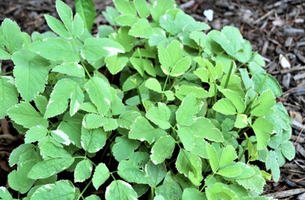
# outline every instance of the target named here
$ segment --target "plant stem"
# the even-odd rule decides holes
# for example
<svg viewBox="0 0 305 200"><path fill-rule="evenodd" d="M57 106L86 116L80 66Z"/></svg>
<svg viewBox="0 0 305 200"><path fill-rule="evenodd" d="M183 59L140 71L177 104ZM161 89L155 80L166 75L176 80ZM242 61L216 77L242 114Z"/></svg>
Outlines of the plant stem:
<svg viewBox="0 0 305 200"><path fill-rule="evenodd" d="M231 63L228 76L227 77L224 87L225 88L227 88L231 74L232 74L232 71L234 62L232 59Z"/></svg>
<svg viewBox="0 0 305 200"><path fill-rule="evenodd" d="M209 178L207 182L206 181L204 185L200 190L201 193L202 191L213 177L214 177L215 173L214 171L213 173L210 178Z"/></svg>
<svg viewBox="0 0 305 200"><path fill-rule="evenodd" d="M155 199L154 198L154 190L152 185L151 187L151 200Z"/></svg>
<svg viewBox="0 0 305 200"><path fill-rule="evenodd" d="M84 200L83 195L83 194L89 186L91 184L92 180L93 179L91 179L82 192L79 196L81 196Z"/></svg>
<svg viewBox="0 0 305 200"><path fill-rule="evenodd" d="M13 71L10 71L2 74L0 74L0 78L2 76L8 75L6 74L13 74Z"/></svg>
<svg viewBox="0 0 305 200"><path fill-rule="evenodd" d="M169 78L169 75L167 75L164 85L162 91L165 91L166 85Z"/></svg>

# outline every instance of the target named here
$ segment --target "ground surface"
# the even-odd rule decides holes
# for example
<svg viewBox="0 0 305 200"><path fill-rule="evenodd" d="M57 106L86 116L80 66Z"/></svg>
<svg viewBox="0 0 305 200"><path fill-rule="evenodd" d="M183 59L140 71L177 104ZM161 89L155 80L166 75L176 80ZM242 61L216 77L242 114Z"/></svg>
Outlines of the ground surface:
<svg viewBox="0 0 305 200"><path fill-rule="evenodd" d="M193 16L196 20L206 22L214 29L220 30L224 25L231 25L237 27L243 35L245 39L249 40L254 51L257 51L265 58L267 71L275 77L281 85L283 90L283 96L276 99L283 103L293 121L293 131L291 141L295 146L297 153L295 159L285 164L281 169L281 178L278 183L268 182L264 190L264 194L280 199L305 199L305 131L303 128L305 113L305 24L305 0L247 0L177 0L178 5L187 13ZM57 17L55 9L55 0L0 0L0 24L4 18L10 18L18 23L22 30L30 34L34 31L43 32L49 30L42 15L47 14ZM0 128L0 186L7 186L7 175L12 170L7 163L10 152L19 145L23 143L23 136L15 133L11 127L9 120L2 118ZM111 0L95 0L97 13L112 5ZM11 71L13 66L11 62L2 62L2 72ZM213 20L209 22L203 13L207 9L213 10ZM101 14L96 17L96 27L107 22ZM72 0L64 1L73 8L74 1Z"/></svg>

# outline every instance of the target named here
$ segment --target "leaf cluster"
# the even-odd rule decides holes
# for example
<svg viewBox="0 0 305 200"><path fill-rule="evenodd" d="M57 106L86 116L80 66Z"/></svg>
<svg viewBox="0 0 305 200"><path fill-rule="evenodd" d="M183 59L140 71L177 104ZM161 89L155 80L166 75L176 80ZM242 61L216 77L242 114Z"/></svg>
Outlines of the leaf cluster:
<svg viewBox="0 0 305 200"><path fill-rule="evenodd" d="M62 1L56 0L56 8L61 20L48 15L44 16L52 32L27 34L22 32L15 22L5 18L0 28L0 59L14 61L13 76L0 75L0 119L8 115L17 131L25 135L25 142L11 153L9 161L10 166L18 165L8 176L9 187L25 196L21 199L77 199L96 200L101 198L96 193L86 197L86 189L104 190L106 199L136 199L141 197L158 200L175 199L268 199L260 196L266 180L273 179L278 182L280 175L279 166L294 158L295 150L289 141L291 133L290 119L283 105L274 100L283 93L277 81L264 70L264 60L257 52L253 52L250 43L242 37L238 29L226 25L221 31L211 29L207 24L197 21L179 9L173 0L132 0L113 0L116 8L108 7L103 14L110 24L98 27L99 33L94 37L90 32L96 14L92 1L76 1L76 14ZM13 198L5 188L1 186L0 197L7 200ZM60 175L62 171L73 174L74 180L63 180ZM80 189L79 184L86 185Z"/></svg>

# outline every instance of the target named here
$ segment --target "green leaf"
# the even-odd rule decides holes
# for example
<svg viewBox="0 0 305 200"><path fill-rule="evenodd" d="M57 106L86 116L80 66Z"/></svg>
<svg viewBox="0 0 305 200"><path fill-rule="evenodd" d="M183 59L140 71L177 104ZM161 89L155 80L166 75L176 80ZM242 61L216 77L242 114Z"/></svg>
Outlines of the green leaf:
<svg viewBox="0 0 305 200"><path fill-rule="evenodd" d="M191 64L191 58L189 57L185 57L183 58L176 62L176 63L173 67L170 73L170 75L175 77L180 76L188 70Z"/></svg>
<svg viewBox="0 0 305 200"><path fill-rule="evenodd" d="M87 197L86 196L85 200L101 200L99 199L101 198L96 195L91 195Z"/></svg>
<svg viewBox="0 0 305 200"><path fill-rule="evenodd" d="M202 162L200 158L196 155L186 151L184 149L180 149L180 151L179 153L175 164L178 171L183 174L190 179L190 180L194 185L198 186L200 185L202 180L203 180L203 177L201 173L202 171Z"/></svg>
<svg viewBox="0 0 305 200"><path fill-rule="evenodd" d="M67 62L79 62L80 60L78 54L74 49L69 41L59 38L47 38L47 39L40 41L32 43L29 47L29 51L30 50L38 54L47 59L54 61L59 61L63 60Z"/></svg>
<svg viewBox="0 0 305 200"><path fill-rule="evenodd" d="M231 100L230 100L226 98L223 98L219 100L214 104L213 109L216 111L226 115L232 115L236 114L236 110L234 105Z"/></svg>
<svg viewBox="0 0 305 200"><path fill-rule="evenodd" d="M112 7L108 6L106 8L106 12L104 11L102 11L103 16L104 16L109 23L110 25L115 26L120 25L116 22L116 18L119 16L119 12L117 11L118 10Z"/></svg>
<svg viewBox="0 0 305 200"><path fill-rule="evenodd" d="M165 1L159 0L155 0L151 9L151 14L152 16L154 21L159 22L159 18L166 13L167 10L176 8L176 4L175 1L171 0Z"/></svg>
<svg viewBox="0 0 305 200"><path fill-rule="evenodd" d="M39 92L43 92L45 88L45 84L47 83L48 71L49 71L47 67L49 64L49 62L38 55L36 57L34 54L27 51L22 51L16 53L11 57L15 65L14 70L14 75L16 78L16 85L18 90L23 98L27 101L33 100L35 95L38 95Z"/></svg>
<svg viewBox="0 0 305 200"><path fill-rule="evenodd" d="M149 4L145 1L147 0L134 0L134 3L135 7L141 18L146 18L150 15L150 11Z"/></svg>
<svg viewBox="0 0 305 200"><path fill-rule="evenodd" d="M156 188L158 184L162 181L165 176L167 172L165 164L159 164L157 165L150 161L145 165L145 172L147 173L148 177L148 184L152 187Z"/></svg>
<svg viewBox="0 0 305 200"><path fill-rule="evenodd" d="M221 154L219 164L219 168L221 168L230 164L237 158L237 155L235 150L233 146L232 145L228 145L228 146L224 148Z"/></svg>
<svg viewBox="0 0 305 200"><path fill-rule="evenodd" d="M89 129L93 129L104 126L104 125L108 124L108 118L105 117L97 114L87 114L84 118L83 123L82 123L85 128Z"/></svg>
<svg viewBox="0 0 305 200"><path fill-rule="evenodd" d="M11 55L15 52L21 49L23 45L23 41L21 36L21 32L19 27L16 22L14 22L11 20L7 18L5 19L4 19L1 25L1 26L3 33L3 37L4 41L3 42L6 47Z"/></svg>
<svg viewBox="0 0 305 200"><path fill-rule="evenodd" d="M117 23L123 26L133 26L139 19L139 17L134 15L121 15L119 16L115 19Z"/></svg>
<svg viewBox="0 0 305 200"><path fill-rule="evenodd" d="M85 31L85 27L84 22L81 16L77 13L76 13L74 17L73 23L72 26L72 32L73 38L77 38L81 36Z"/></svg>
<svg viewBox="0 0 305 200"><path fill-rule="evenodd" d="M228 166L223 168L219 168L221 169L216 173L218 174L225 177L234 178L238 176L242 173L242 169L240 167L232 165L233 166Z"/></svg>
<svg viewBox="0 0 305 200"><path fill-rule="evenodd" d="M110 175L109 171L107 167L104 163L99 163L97 167L95 169L92 180L93 186L94 186L97 191L101 185L110 177Z"/></svg>
<svg viewBox="0 0 305 200"><path fill-rule="evenodd" d="M223 89L223 90L220 91L224 94L224 96L230 100L231 100L232 104L234 105L238 112L239 113L243 113L244 109L245 111L246 106L243 98L245 97L241 97L238 92L227 89Z"/></svg>
<svg viewBox="0 0 305 200"><path fill-rule="evenodd" d="M248 121L246 120L248 120L247 115L243 114L237 114L236 116L236 120L234 126L238 128L243 128L247 126L248 125Z"/></svg>
<svg viewBox="0 0 305 200"><path fill-rule="evenodd" d="M186 188L184 191L183 189L182 200L196 199L200 200L198 199L203 200L207 200L206 196L198 190L194 188Z"/></svg>
<svg viewBox="0 0 305 200"><path fill-rule="evenodd" d="M3 60L7 60L11 58L10 54L8 53L4 50L0 48L0 59Z"/></svg>
<svg viewBox="0 0 305 200"><path fill-rule="evenodd" d="M89 130L83 127L82 126L81 133L81 142L83 149L90 153L94 153L97 152L104 147L105 143L106 143L107 135L103 130L102 128L92 129L94 130Z"/></svg>
<svg viewBox="0 0 305 200"><path fill-rule="evenodd" d="M70 38L71 36L67 29L66 28L61 21L60 21L52 16L51 16L47 14L45 14L44 17L45 18L48 25L51 29L52 30L59 35L64 38Z"/></svg>
<svg viewBox="0 0 305 200"><path fill-rule="evenodd" d="M253 124L252 127L256 136L257 142L257 149L262 149L266 147L267 147L268 142L270 139L270 135L272 132L274 128L273 124L268 121L267 119L263 118L257 118Z"/></svg>
<svg viewBox="0 0 305 200"><path fill-rule="evenodd" d="M173 151L175 147L175 141L170 135L166 135L168 136L161 137L153 146L151 150L151 159L154 164L158 164L162 163L165 159L168 159L172 157Z"/></svg>
<svg viewBox="0 0 305 200"><path fill-rule="evenodd" d="M120 180L115 180L111 182L111 183L106 189L105 196L106 200L119 200L117 199L132 200L137 199L137 194L130 184L124 181Z"/></svg>
<svg viewBox="0 0 305 200"><path fill-rule="evenodd" d="M197 103L196 98L193 93L188 94L183 100L181 104L176 112L176 118L177 124L182 125L188 126L192 124L195 120L195 114L199 111L199 107Z"/></svg>
<svg viewBox="0 0 305 200"><path fill-rule="evenodd" d="M43 114L45 114L46 109L48 102L47 98L43 95L36 95L34 98L35 105L39 111Z"/></svg>
<svg viewBox="0 0 305 200"><path fill-rule="evenodd" d="M253 167L255 174L249 178L242 179L238 179L236 180L238 184L242 185L246 189L254 191L258 193L262 193L263 191L263 187L265 184L266 183L264 179L261 174L260 169L259 171L258 167ZM243 171L242 175L244 173Z"/></svg>
<svg viewBox="0 0 305 200"><path fill-rule="evenodd" d="M136 38L132 36L131 36L127 33L130 31L130 27L122 27L114 33L110 34L109 39L110 39L117 42L124 47L125 51L125 52L129 52L133 49L135 40Z"/></svg>
<svg viewBox="0 0 305 200"><path fill-rule="evenodd" d="M110 91L109 86L102 78L96 77L92 77L84 86L87 91L92 102L94 103L98 110L99 114L104 115L108 111L110 107L110 103L112 99L112 95Z"/></svg>
<svg viewBox="0 0 305 200"><path fill-rule="evenodd" d="M88 30L90 33L95 20L95 18L97 14L95 10L95 6L93 0L76 0L75 3L75 8L76 12L80 15L83 20L85 28L88 29Z"/></svg>
<svg viewBox="0 0 305 200"><path fill-rule="evenodd" d="M262 92L258 99L253 102L252 107L251 114L252 116L256 116L258 117L270 115L274 113L274 109L271 108L276 104L275 99L275 98L272 91L269 89L263 92Z"/></svg>
<svg viewBox="0 0 305 200"><path fill-rule="evenodd" d="M13 77L9 76L1 76L0 79L0 119L4 118L7 114L6 115L7 110L13 106L18 103L18 92L15 86L15 81Z"/></svg>
<svg viewBox="0 0 305 200"><path fill-rule="evenodd" d="M9 192L5 187L1 186L0 189L0 198L4 200L13 200L13 198Z"/></svg>
<svg viewBox="0 0 305 200"><path fill-rule="evenodd" d="M114 0L114 3L117 10L123 14L130 15L135 15L137 14L136 11L135 7L132 1L126 0Z"/></svg>
<svg viewBox="0 0 305 200"><path fill-rule="evenodd" d="M182 190L179 184L175 181L173 176L170 171L166 175L162 185L158 186L155 191L156 197L158 197L159 200L166 200L168 199L177 200L181 199L182 195Z"/></svg>
<svg viewBox="0 0 305 200"><path fill-rule="evenodd" d="M194 94L196 98L204 98L211 97L211 94L204 89L204 88L196 86L184 85L176 85L175 88L176 91L175 94L178 99L183 100L188 94L192 93Z"/></svg>
<svg viewBox="0 0 305 200"><path fill-rule="evenodd" d="M72 20L73 16L71 8L64 3L60 0L57 0L56 3L56 9L59 15L59 16L63 22L66 28L71 32L72 30Z"/></svg>
<svg viewBox="0 0 305 200"><path fill-rule="evenodd" d="M208 158L211 168L214 173L216 173L219 168L219 155L216 151L214 147L211 145L207 144L206 149L206 150L208 154Z"/></svg>
<svg viewBox="0 0 305 200"><path fill-rule="evenodd" d="M148 38L153 35L155 31L152 27L148 20L146 19L139 19L131 28L129 32L129 35L136 37L144 38Z"/></svg>
<svg viewBox="0 0 305 200"><path fill-rule="evenodd" d="M112 147L112 149L113 155L118 162L119 162L130 157L139 146L140 144L138 141L129 139L128 138L123 136L124 137L116 137L115 139L115 143Z"/></svg>
<svg viewBox="0 0 305 200"><path fill-rule="evenodd" d="M40 162L34 165L29 172L27 176L32 179L42 179L47 178L62 171L66 169L74 162L74 158L70 157L71 158L66 157L64 158L53 158L46 160Z"/></svg>
<svg viewBox="0 0 305 200"><path fill-rule="evenodd" d="M76 165L76 167L74 173L74 182L82 182L89 178L91 178L90 177L92 173L93 165L92 167L92 163L89 159L85 159L81 161Z"/></svg>
<svg viewBox="0 0 305 200"><path fill-rule="evenodd" d="M34 178L34 180L27 177L28 174L31 169L36 163L38 161L30 160L28 161L23 163L19 165L18 164L18 169L11 172L8 176L8 182L10 187L15 190L21 193L22 194L26 193L32 186L36 180Z"/></svg>
<svg viewBox="0 0 305 200"><path fill-rule="evenodd" d="M281 86L279 84L275 78L270 75L269 74L266 80L262 86L260 90L261 91L257 91L257 90L262 83L265 78L266 74L264 73L255 73L252 77L252 82L253 80L255 90L259 93L261 93L266 90L271 89L275 97L276 96L281 96L282 94Z"/></svg>
<svg viewBox="0 0 305 200"><path fill-rule="evenodd" d="M154 78L149 78L145 83L145 85L147 88L157 92L160 93L162 92L162 89L160 84L158 80Z"/></svg>
<svg viewBox="0 0 305 200"><path fill-rule="evenodd" d="M131 128L129 134L129 138L132 139L137 139L141 141L145 141L145 140L150 144L151 144L155 141L156 141L161 137L167 135L167 133L163 130L158 128L154 128L148 121L148 120L143 117L137 117L135 121L131 126Z"/></svg>
<svg viewBox="0 0 305 200"><path fill-rule="evenodd" d="M7 113L13 121L14 121L18 124L21 125L26 128L30 128L37 125L41 125L45 127L48 127L48 123L47 119L43 118L33 107L30 103L26 102L21 102L21 103L16 105L7 111Z"/></svg>
<svg viewBox="0 0 305 200"><path fill-rule="evenodd" d="M119 53L124 53L124 48L118 43L114 41L107 38L89 38L85 40L83 49L81 51L84 57L88 60L93 60L95 61L103 57L111 56L116 55Z"/></svg>
<svg viewBox="0 0 305 200"><path fill-rule="evenodd" d="M58 65L52 69L52 71L62 73L67 75L72 76L78 77L85 78L85 73L84 69L81 65L76 62L72 63L67 63L65 62L64 64Z"/></svg>
<svg viewBox="0 0 305 200"><path fill-rule="evenodd" d="M271 169L272 175L275 182L279 182L278 181L280 177L280 169L278 157L275 151L269 151L268 154L266 164L266 168L267 170Z"/></svg>
<svg viewBox="0 0 305 200"><path fill-rule="evenodd" d="M44 142L40 147L40 154L44 156L43 157L60 158L69 158L71 157L70 153L69 153L60 146L55 145L53 142Z"/></svg>
<svg viewBox="0 0 305 200"><path fill-rule="evenodd" d="M136 119L138 117L142 115L138 112L130 110L127 110L121 114L117 120L119 127L125 128L130 130L131 126Z"/></svg>
<svg viewBox="0 0 305 200"><path fill-rule="evenodd" d="M140 170L138 166L131 160L124 160L120 162L118 166L118 173L120 177L129 182L131 182L141 184L147 184L148 182L148 178L145 173L144 171Z"/></svg>
<svg viewBox="0 0 305 200"><path fill-rule="evenodd" d="M67 180L62 180L58 181L53 184L48 184L40 186L33 194L31 197L31 200L39 200L44 199L47 197L49 199L75 199L75 197L77 194L77 190L71 182Z"/></svg>
<svg viewBox="0 0 305 200"><path fill-rule="evenodd" d="M287 141L285 142L279 146L279 148L281 152L285 157L286 158L289 160L292 160L295 156L295 150L291 142Z"/></svg>
<svg viewBox="0 0 305 200"><path fill-rule="evenodd" d="M148 111L145 116L150 120L161 128L163 129L167 129L171 127L170 123L169 122L171 112L169 108L168 108L166 104L158 102L158 107L154 107L148 110Z"/></svg>
<svg viewBox="0 0 305 200"><path fill-rule="evenodd" d="M9 164L11 167L16 164L18 163L18 165L20 164L19 161L21 157L22 159L22 154L26 153L32 150L35 146L31 144L22 144L19 146L15 149L14 149L10 155L9 160Z"/></svg>

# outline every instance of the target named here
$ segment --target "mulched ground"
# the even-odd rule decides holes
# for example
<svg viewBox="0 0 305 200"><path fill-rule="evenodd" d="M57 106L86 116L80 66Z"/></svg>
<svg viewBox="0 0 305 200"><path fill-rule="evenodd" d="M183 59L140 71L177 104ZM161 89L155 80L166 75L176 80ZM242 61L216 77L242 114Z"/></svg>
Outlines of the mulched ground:
<svg viewBox="0 0 305 200"><path fill-rule="evenodd" d="M237 27L243 35L245 39L249 40L254 51L258 51L264 58L266 62L266 70L278 80L283 90L283 96L276 99L283 103L293 121L293 131L291 141L295 146L297 153L295 159L285 164L281 169L281 178L278 183L268 182L264 190L264 194L279 199L305 199L305 133L304 126L305 112L303 112L305 107L305 4L305 0L191 0L176 0L181 9L192 16L198 21L203 21L210 25L213 29L220 30L222 26L229 25ZM55 0L0 0L0 24L4 18L9 18L17 22L21 29L30 34L34 31L43 32L49 30L42 15L47 14L57 17L55 9ZM7 175L13 169L8 166L7 162L11 151L23 142L23 136L15 133L11 127L10 122L6 119L1 119L0 123L0 186L7 186ZM101 13L106 7L112 5L111 0L95 0L97 13ZM6 62L2 61L2 72L11 71L13 66L11 62ZM96 19L95 27L107 23L103 16L99 14ZM203 13L207 10L213 10L213 18L210 22ZM74 0L67 0L65 2L73 8Z"/></svg>

